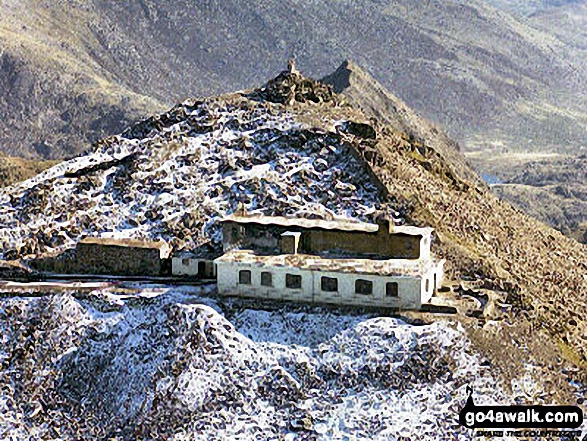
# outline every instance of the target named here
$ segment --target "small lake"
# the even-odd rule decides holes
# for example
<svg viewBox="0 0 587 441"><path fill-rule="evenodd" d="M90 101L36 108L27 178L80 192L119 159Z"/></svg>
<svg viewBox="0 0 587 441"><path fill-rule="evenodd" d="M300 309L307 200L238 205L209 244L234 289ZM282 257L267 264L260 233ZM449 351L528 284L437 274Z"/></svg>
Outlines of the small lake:
<svg viewBox="0 0 587 441"><path fill-rule="evenodd" d="M494 175L488 174L483 174L482 172L481 177L488 185L498 184L502 184L503 182L501 179Z"/></svg>

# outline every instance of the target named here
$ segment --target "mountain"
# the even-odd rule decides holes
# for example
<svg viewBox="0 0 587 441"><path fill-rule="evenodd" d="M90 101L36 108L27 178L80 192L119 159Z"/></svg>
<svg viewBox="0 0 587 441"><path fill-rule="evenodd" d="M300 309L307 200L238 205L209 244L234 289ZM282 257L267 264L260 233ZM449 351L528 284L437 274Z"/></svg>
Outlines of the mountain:
<svg viewBox="0 0 587 441"><path fill-rule="evenodd" d="M280 66L283 60L295 55L299 66L309 74L320 78L346 58L354 60L421 115L445 128L451 137L461 141L467 149L497 151L505 149L572 150L580 147L587 124L585 98L581 86L586 74L582 65L569 64L565 54L565 43L546 29L539 30L524 18L515 18L480 1L431 1L424 4L402 0L353 2L345 0L323 4L306 2L183 1L106 2L102 0L61 0L53 2L29 1L3 1L0 17L1 79L0 98L0 149L13 153L59 158L84 150L89 142L120 131L128 122L191 96L206 96L259 84Z"/></svg>
<svg viewBox="0 0 587 441"><path fill-rule="evenodd" d="M583 331L587 306L587 248L532 219L494 197L483 184L463 178L439 152L358 109L328 86L297 74L283 72L260 88L203 99L189 99L165 113L156 115L96 144L95 150L59 164L22 183L0 190L0 254L5 259L22 259L64 251L88 234L167 239L177 250L220 237L216 220L241 205L257 213L371 220L383 210L400 222L436 227L433 253L447 259L447 273L463 299L494 304L482 319L460 315L421 315L392 318L362 311L337 311L300 305L266 305L234 299L214 299L212 288L132 284L44 284L32 293L14 284L0 286L0 329L4 338L0 354L0 431L16 439L164 439L313 438L318 439L379 438L441 439L440 433L459 438L471 435L455 420L471 384L481 399L492 403L583 403L587 346Z"/></svg>
<svg viewBox="0 0 587 441"><path fill-rule="evenodd" d="M442 128L423 118L385 88L371 75L352 61L344 61L337 70L323 79L326 84L330 84L335 92L343 94L354 106L359 108L367 115L374 117L379 121L392 127L396 130L405 133L413 143L420 143L423 150L426 146L431 148L441 155L452 168L453 172L462 178L480 184L481 182L477 174L461 153L461 147L453 140L447 134Z"/></svg>
<svg viewBox="0 0 587 441"><path fill-rule="evenodd" d="M488 0L488 2L498 8L509 11L515 14L523 16L531 16L535 14L540 14L545 13L549 15L553 13L557 13L556 10L562 7L581 5L585 4L585 0L517 0ZM553 29L555 32L561 29Z"/></svg>
<svg viewBox="0 0 587 441"><path fill-rule="evenodd" d="M447 273L465 300L501 298L482 320L466 316L422 315L397 319L357 311L345 313L300 305L274 306L213 298L212 289L135 284L46 285L29 296L14 285L0 287L0 329L4 338L0 356L0 380L11 386L0 388L1 430L14 438L111 439L212 439L313 437L317 439L378 438L440 439L438 433L468 437L455 418L465 401L468 383L488 402L582 403L587 345L583 331L587 305L587 248L532 219L494 197L485 185L467 179L435 149L361 111L329 86L296 74L283 72L262 87L204 99L191 99L97 143L93 151L59 164L22 183L0 190L0 254L5 259L22 259L64 251L88 234L168 240L177 251L205 240L220 241L217 219L242 205L256 213L373 220L382 210L399 222L436 227L433 253L447 259ZM412 120L400 112L395 121L409 130ZM426 125L418 133L431 136Z"/></svg>
<svg viewBox="0 0 587 441"><path fill-rule="evenodd" d="M82 3L70 4L66 2L50 5L35 1L22 2L4 1L0 6L0 115L0 150L12 155L37 158L60 158L67 157L84 150L93 142L121 130L135 120L163 107L154 98L135 92L123 84L112 72L100 65L94 56L96 36L84 31L94 20L91 15L85 14Z"/></svg>
<svg viewBox="0 0 587 441"><path fill-rule="evenodd" d="M262 88L203 100L190 99L163 114L149 118L118 135L99 142L94 151L51 168L24 183L1 191L2 256L9 260L70 247L85 234L100 233L169 240L177 250L206 239L219 240L215 219L242 204L255 211L272 214L369 219L383 209L402 221L437 228L436 250L448 260L448 276L481 278L487 285L509 292L512 299L517 297L555 333L583 353L585 347L578 327L566 324L566 320L580 320L586 280L579 275L585 265L587 248L529 218L491 195L487 187L461 178L443 156L364 114L326 86L285 72ZM574 304L552 306L556 300L572 294Z"/></svg>
<svg viewBox="0 0 587 441"><path fill-rule="evenodd" d="M559 158L530 162L519 167L515 175L506 177L503 183L491 185L492 192L501 198L519 207L525 212L584 243L587 243L587 173L587 156L583 155L579 157Z"/></svg>

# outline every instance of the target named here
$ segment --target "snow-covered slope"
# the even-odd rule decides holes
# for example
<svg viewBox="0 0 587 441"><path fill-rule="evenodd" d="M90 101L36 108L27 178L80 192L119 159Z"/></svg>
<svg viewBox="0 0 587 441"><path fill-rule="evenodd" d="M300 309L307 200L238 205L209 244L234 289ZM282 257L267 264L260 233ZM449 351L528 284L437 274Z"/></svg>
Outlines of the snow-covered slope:
<svg viewBox="0 0 587 441"><path fill-rule="evenodd" d="M473 384L482 402L506 402L512 399L503 391L501 381L472 350L461 326L444 322L414 327L398 319L363 315L341 316L327 310L289 307L273 311L251 310L234 303L219 304L193 289L142 287L137 295L100 291L85 295L68 293L43 297L19 297L0 301L0 330L3 339L0 378L0 439L9 439L170 439L177 440L250 439L385 440L401 439L469 439L470 433L458 426L458 413L466 397L465 385Z"/></svg>
<svg viewBox="0 0 587 441"><path fill-rule="evenodd" d="M149 120L120 136L108 139L90 154L62 163L19 185L0 191L0 259L41 253L70 246L83 235L101 233L130 237L167 239L180 249L209 236L218 240L214 223L218 217L233 211L242 202L250 209L272 214L330 217L334 215L363 218L379 207L377 192L364 169L352 156L349 148L335 132L342 121L322 119L318 123L330 131L297 121L286 112L272 112L273 103L260 103L237 96L232 98L184 103L158 119Z"/></svg>

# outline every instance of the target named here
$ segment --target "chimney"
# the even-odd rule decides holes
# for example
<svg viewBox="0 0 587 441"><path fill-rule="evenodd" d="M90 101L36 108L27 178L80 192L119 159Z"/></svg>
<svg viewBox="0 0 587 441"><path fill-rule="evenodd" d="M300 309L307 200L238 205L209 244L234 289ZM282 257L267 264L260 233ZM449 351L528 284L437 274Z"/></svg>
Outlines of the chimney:
<svg viewBox="0 0 587 441"><path fill-rule="evenodd" d="M281 236L281 254L298 254L299 242L300 242L301 232L291 232L287 231L289 232L284 232Z"/></svg>
<svg viewBox="0 0 587 441"><path fill-rule="evenodd" d="M393 222L388 216L383 213L382 213L378 215L376 219L376 224L379 226L378 233L392 234L394 224Z"/></svg>

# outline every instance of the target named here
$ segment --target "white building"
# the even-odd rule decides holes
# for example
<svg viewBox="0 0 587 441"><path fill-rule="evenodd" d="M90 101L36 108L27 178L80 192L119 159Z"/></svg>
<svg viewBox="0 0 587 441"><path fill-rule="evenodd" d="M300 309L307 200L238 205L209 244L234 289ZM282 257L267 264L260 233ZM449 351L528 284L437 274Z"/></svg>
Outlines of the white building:
<svg viewBox="0 0 587 441"><path fill-rule="evenodd" d="M441 287L444 261L434 263L431 259L421 260L385 260L381 261L364 259L328 259L317 256L293 254L266 256L260 256L245 250L234 250L217 259L218 289L219 294L279 300L299 301L345 305L359 305L385 307L397 309L420 309L422 304L427 303L433 295L435 289Z"/></svg>
<svg viewBox="0 0 587 441"><path fill-rule="evenodd" d="M216 277L216 267L214 260L223 253L215 250L208 242L191 251L183 251L173 256L171 260L172 271L172 275L177 276L191 277L203 279L212 279Z"/></svg>
<svg viewBox="0 0 587 441"><path fill-rule="evenodd" d="M224 220L224 242L225 254L215 260L219 294L268 299L351 305L386 307L397 309L418 309L432 297L435 290L441 287L444 275L444 260L436 261L431 257L430 248L432 228L394 227L385 222L373 224L343 222L340 229L336 221L296 220L275 217L231 216ZM333 244L332 249L328 250L328 243Z"/></svg>

